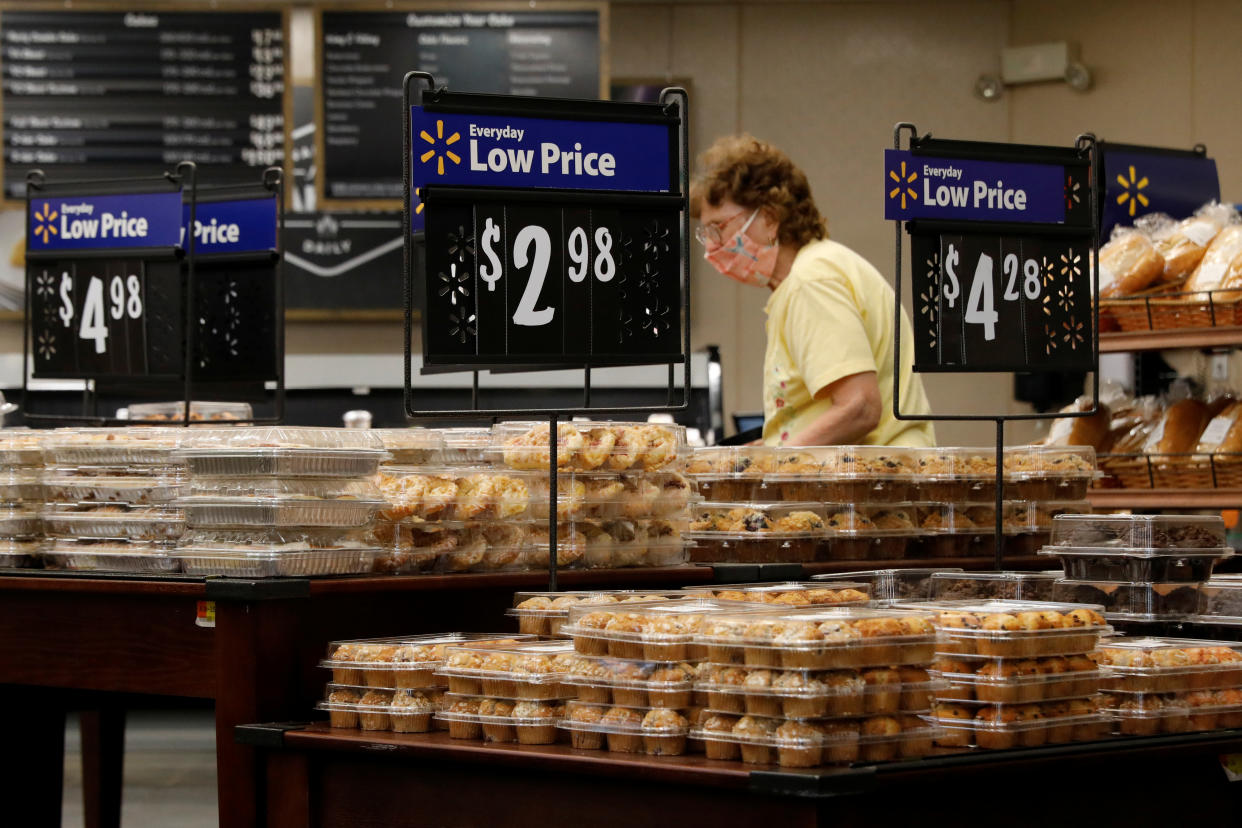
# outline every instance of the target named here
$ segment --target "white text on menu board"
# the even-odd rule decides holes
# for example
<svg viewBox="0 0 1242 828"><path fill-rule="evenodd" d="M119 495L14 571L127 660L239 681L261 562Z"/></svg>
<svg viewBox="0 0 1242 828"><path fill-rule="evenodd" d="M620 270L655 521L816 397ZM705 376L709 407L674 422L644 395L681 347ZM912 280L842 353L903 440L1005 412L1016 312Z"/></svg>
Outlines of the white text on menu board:
<svg viewBox="0 0 1242 828"><path fill-rule="evenodd" d="M478 143L480 137L498 141L510 138L520 144L526 130L509 127L480 127L471 123L470 130L470 170L482 172L500 172L529 173L534 166L536 150L530 149L494 147L487 151L485 158L480 157ZM540 170L544 175L556 174L558 166L560 175L581 175L611 177L615 175L616 159L611 153L585 152L581 143L575 142L571 150L562 149L558 144L551 142L542 142L539 147Z"/></svg>
<svg viewBox="0 0 1242 828"><path fill-rule="evenodd" d="M988 209L1026 211L1027 193L1022 189L1005 187L1003 181L996 181L994 187L987 182L980 180L958 186L947 184L940 184L933 189L932 178L953 182L962 180L963 170L954 166L934 167L924 164L924 204L932 206L984 208Z"/></svg>

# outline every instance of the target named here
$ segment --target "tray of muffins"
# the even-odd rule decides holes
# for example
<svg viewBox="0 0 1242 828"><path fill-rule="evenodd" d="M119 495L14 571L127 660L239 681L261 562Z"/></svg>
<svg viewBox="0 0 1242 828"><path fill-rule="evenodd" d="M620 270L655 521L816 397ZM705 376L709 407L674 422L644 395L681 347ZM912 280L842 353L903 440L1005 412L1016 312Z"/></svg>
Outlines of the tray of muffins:
<svg viewBox="0 0 1242 828"><path fill-rule="evenodd" d="M1092 656L1105 672L1104 688L1111 691L1154 693L1185 692L1209 689L1242 688L1242 643L1232 642L1161 637L1141 637L1137 638L1106 638Z"/></svg>
<svg viewBox="0 0 1242 828"><path fill-rule="evenodd" d="M646 603L687 597L687 593L681 590L665 591L629 590L601 590L595 591L534 592L517 592L514 597L514 606L506 611L506 615L517 618L520 632L551 638L562 638L561 629L568 621L569 608L576 605L603 606L625 603Z"/></svg>
<svg viewBox="0 0 1242 828"><path fill-rule="evenodd" d="M367 429L325 429L305 427L271 426L196 429L182 440L172 457L186 466L193 477L265 477L360 478L374 475L382 462L389 457L380 439Z"/></svg>
<svg viewBox="0 0 1242 828"><path fill-rule="evenodd" d="M710 711L730 714L763 716L769 718L810 719L853 718L869 715L926 714L936 695L948 685L920 666L882 667L859 670L783 670L706 663L700 666L695 687Z"/></svg>
<svg viewBox="0 0 1242 828"><path fill-rule="evenodd" d="M689 586L683 588L682 594L703 597L721 601L734 601L774 606L799 607L824 606L867 606L870 600L871 584L861 581L845 581L829 585L811 582L788 581L774 582L731 584L727 586Z"/></svg>
<svg viewBox="0 0 1242 828"><path fill-rule="evenodd" d="M1054 584L1062 574L1058 571L1046 572L1008 571L971 572L942 570L929 575L929 596L932 601L987 600L993 599L1041 601L1057 600L1054 591Z"/></svg>
<svg viewBox="0 0 1242 828"><path fill-rule="evenodd" d="M735 602L690 597L667 601L607 608L580 604L569 608L568 623L560 629L562 634L571 637L576 653L588 656L607 656L621 659L660 662L702 661L707 652L699 637L713 618L725 615L735 616L764 610L759 606L742 608Z"/></svg>
<svg viewBox="0 0 1242 828"><path fill-rule="evenodd" d="M439 465L445 464L445 454L446 440L443 431L418 427L411 428L390 428L372 429L371 433L380 440L382 446L389 456L380 465L418 466Z"/></svg>
<svg viewBox="0 0 1242 828"><path fill-rule="evenodd" d="M184 429L162 427L123 427L107 428L57 429L43 439L42 452L48 465L66 467L92 467L129 468L170 467L182 465L174 455L188 432Z"/></svg>
<svg viewBox="0 0 1242 828"><path fill-rule="evenodd" d="M653 756L668 755L681 755L689 749L690 722L683 710L660 707L639 707L599 704L577 700L566 703L564 716L558 726L568 733L570 744L575 748L633 754L642 753Z"/></svg>
<svg viewBox="0 0 1242 828"><path fill-rule="evenodd" d="M328 712L330 727L404 733L428 733L433 727L433 713L445 706L445 694L443 688L425 687L418 689L379 688L367 686L351 686L332 683L327 685L325 699L316 705L316 709Z"/></svg>
<svg viewBox="0 0 1242 828"><path fill-rule="evenodd" d="M940 638L936 655L974 655L1013 658L1030 658L1079 655L1093 651L1101 636L1111 633L1112 629L1103 618L1101 605L994 600L981 602L967 601L930 602L911 605L934 612L934 623Z"/></svg>
<svg viewBox="0 0 1242 828"><path fill-rule="evenodd" d="M931 600L934 596L932 577L939 573L959 573L964 571L960 568L949 568L909 567L910 568L875 569L838 573L831 573L811 576L811 582L816 585L836 588L839 584L859 582L869 584L872 605L878 607L891 606L895 602Z"/></svg>
<svg viewBox="0 0 1242 828"><path fill-rule="evenodd" d="M1107 737L1111 732L1110 718L1101 712L1099 695L1078 698L1060 699L1036 703L1013 704L978 701L939 701L933 709L932 719L940 729L935 744L945 747L974 747L998 750L1097 740Z"/></svg>
<svg viewBox="0 0 1242 828"><path fill-rule="evenodd" d="M561 423L557 427L557 468L562 470L657 471L677 468L684 464L689 452L684 425L610 421ZM495 463L519 470L548 470L551 458L550 426L543 422L506 422L493 426L488 454Z"/></svg>
<svg viewBox="0 0 1242 828"><path fill-rule="evenodd" d="M1014 658L955 654L941 656L932 665L931 672L947 684L936 696L942 701L976 701L1010 704L1027 704L1048 701L1092 696L1101 690L1103 673L1089 655L1055 656L1040 658Z"/></svg>
<svg viewBox="0 0 1242 828"><path fill-rule="evenodd" d="M1242 727L1242 687L1157 693L1137 691L1112 690L1102 694L1102 706L1114 721L1114 731L1120 735L1150 735L1180 733Z"/></svg>
<svg viewBox="0 0 1242 828"><path fill-rule="evenodd" d="M939 730L920 715L875 716L854 720L809 721L723 713L709 713L701 726L690 733L691 737L702 742L707 758L742 762L754 765L777 765L788 768L808 768L827 765L843 765L859 762L873 763L921 757L930 753Z"/></svg>

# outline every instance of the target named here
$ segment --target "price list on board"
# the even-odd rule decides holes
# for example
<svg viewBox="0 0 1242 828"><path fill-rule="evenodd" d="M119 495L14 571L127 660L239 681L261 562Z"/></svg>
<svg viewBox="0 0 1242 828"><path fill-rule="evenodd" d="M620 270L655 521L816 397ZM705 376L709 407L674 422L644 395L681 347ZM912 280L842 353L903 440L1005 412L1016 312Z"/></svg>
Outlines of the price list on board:
<svg viewBox="0 0 1242 828"><path fill-rule="evenodd" d="M258 168L283 164L286 54L282 11L185 12L181 11L0 11L0 66L3 78L4 186L6 198L24 197L26 172L36 167L60 179L112 177L157 174L184 160L200 165L200 180L211 183L250 180Z"/></svg>
<svg viewBox="0 0 1242 828"><path fill-rule="evenodd" d="M530 96L592 99L600 97L599 11L438 11L423 9L406 12L322 11L320 30L320 91L322 106L324 196L339 199L401 199L401 134L391 129L391 113L401 96L402 78L411 68L432 73L440 83L456 91Z"/></svg>

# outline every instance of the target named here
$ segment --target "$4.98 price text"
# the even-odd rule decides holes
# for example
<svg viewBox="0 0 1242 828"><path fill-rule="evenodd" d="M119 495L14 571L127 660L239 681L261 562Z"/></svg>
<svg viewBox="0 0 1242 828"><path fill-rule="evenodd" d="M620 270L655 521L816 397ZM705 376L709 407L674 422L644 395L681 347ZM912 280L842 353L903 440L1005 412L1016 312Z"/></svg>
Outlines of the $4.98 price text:
<svg viewBox="0 0 1242 828"><path fill-rule="evenodd" d="M59 319L65 328L72 328L75 318L79 318L77 334L80 339L93 342L95 354L103 354L107 352L108 327L107 320L119 321L127 317L131 320L139 320L143 312L142 281L135 273L124 276L116 275L107 280L107 302L105 302L105 280L98 276L90 276L86 288L80 314L76 314L74 299L74 278L67 272L62 272L58 288L61 305L58 312Z"/></svg>

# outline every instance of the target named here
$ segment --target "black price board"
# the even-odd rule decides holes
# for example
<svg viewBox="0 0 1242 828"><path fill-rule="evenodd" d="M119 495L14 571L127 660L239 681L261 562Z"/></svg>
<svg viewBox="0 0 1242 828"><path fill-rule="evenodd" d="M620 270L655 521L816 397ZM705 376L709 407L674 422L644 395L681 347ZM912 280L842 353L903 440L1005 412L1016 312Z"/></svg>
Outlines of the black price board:
<svg viewBox="0 0 1242 828"><path fill-rule="evenodd" d="M169 9L135 10L132 5L68 7L20 6L0 10L0 68L3 78L3 180L6 199L24 198L26 172L37 167L58 180L154 175L184 160L199 164L201 182L250 182L267 166L284 164L287 55L285 44L288 11L255 3L219 3L210 12Z"/></svg>
<svg viewBox="0 0 1242 828"><path fill-rule="evenodd" d="M286 304L292 318L400 318L402 297L402 266L403 250L402 217L400 212L373 211L354 213L319 212L286 216L282 238L286 271Z"/></svg>
<svg viewBox="0 0 1242 828"><path fill-rule="evenodd" d="M885 169L886 218L904 221L910 237L915 370L923 372L1052 372L1094 370L1096 329L1091 271L1096 226L1091 191L1089 150L917 139L908 150L887 150Z"/></svg>
<svg viewBox="0 0 1242 828"><path fill-rule="evenodd" d="M331 206L332 200L385 202L392 207L402 198L401 138L391 127L390 115L401 94L403 76L410 67L433 73L439 82L456 91L546 97L597 99L607 87L601 68L601 32L606 23L606 3L563 4L555 9L503 3L477 9L396 2L366 8L365 2L318 8L317 52L320 205Z"/></svg>

